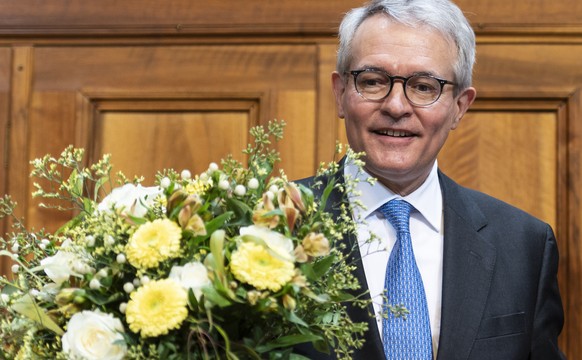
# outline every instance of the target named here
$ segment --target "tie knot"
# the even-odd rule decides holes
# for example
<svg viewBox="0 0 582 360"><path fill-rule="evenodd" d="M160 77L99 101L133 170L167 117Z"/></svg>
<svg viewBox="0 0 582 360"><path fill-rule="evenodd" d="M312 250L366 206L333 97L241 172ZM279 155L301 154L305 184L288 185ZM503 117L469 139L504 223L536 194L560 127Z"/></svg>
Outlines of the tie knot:
<svg viewBox="0 0 582 360"><path fill-rule="evenodd" d="M405 201L397 199L394 199L382 205L379 209L390 223L395 228L398 233L404 232L409 233L409 224L410 214L412 209L412 205Z"/></svg>

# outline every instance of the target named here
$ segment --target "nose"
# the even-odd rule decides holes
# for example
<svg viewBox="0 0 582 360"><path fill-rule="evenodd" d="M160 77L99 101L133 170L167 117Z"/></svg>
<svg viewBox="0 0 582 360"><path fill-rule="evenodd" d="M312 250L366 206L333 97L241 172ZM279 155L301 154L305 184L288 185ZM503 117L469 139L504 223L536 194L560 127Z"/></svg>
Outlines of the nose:
<svg viewBox="0 0 582 360"><path fill-rule="evenodd" d="M406 97L404 90L404 82L396 80L398 81L395 81L389 94L381 103L381 110L386 113L391 117L396 119L400 118L404 116L412 111L412 106Z"/></svg>

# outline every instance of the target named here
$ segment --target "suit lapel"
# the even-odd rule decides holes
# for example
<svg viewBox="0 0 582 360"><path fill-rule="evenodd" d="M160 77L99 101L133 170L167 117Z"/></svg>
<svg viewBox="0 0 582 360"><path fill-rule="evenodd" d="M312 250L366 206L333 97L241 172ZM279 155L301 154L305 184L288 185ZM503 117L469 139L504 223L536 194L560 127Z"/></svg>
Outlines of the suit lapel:
<svg viewBox="0 0 582 360"><path fill-rule="evenodd" d="M356 352L353 357L354 360L384 359L384 352L382 342L376 323L373 306L370 301L368 306L364 308L347 304L347 308L350 319L354 322L364 322L368 324L368 330L364 337L365 342L363 348ZM361 287L356 295L363 294L365 300L371 300L368 292L367 282L357 240L355 236L346 236L343 240L347 247L348 262L353 264L356 267L354 273ZM333 190L329 197L326 206L327 211L333 214L334 218L339 219L340 213L339 206L344 200L340 192ZM344 182L343 171L341 167L333 181ZM343 166L345 158L339 164Z"/></svg>
<svg viewBox="0 0 582 360"><path fill-rule="evenodd" d="M470 354L484 311L494 269L496 257L496 248L478 233L487 226L486 218L475 204L465 197L461 190L460 186L439 172L439 179L443 190L444 208L444 248L441 328L438 355L438 359L467 359Z"/></svg>

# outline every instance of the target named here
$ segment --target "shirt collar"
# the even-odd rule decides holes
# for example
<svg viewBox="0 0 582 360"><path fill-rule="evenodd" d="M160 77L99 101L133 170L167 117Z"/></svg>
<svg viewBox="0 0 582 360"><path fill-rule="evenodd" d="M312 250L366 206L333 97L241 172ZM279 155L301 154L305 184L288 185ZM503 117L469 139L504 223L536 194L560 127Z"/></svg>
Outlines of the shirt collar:
<svg viewBox="0 0 582 360"><path fill-rule="evenodd" d="M412 193L404 197L396 194L378 181L371 184L366 180L372 177L369 173L350 162L347 160L344 168L344 176L346 180L355 179L359 181L355 187L356 192L349 194L349 201L353 206L357 200L364 207L352 206L356 220L361 220L365 219L373 213L383 204L395 198L404 199L412 205L435 231L442 233L442 193L438 176L438 164L436 160L427 178L421 186Z"/></svg>

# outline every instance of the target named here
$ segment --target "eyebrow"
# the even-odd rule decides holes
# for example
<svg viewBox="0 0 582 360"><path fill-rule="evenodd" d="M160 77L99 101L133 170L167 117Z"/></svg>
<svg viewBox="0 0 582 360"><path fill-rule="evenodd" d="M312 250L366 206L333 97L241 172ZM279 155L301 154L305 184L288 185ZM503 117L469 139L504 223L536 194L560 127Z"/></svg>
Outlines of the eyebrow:
<svg viewBox="0 0 582 360"><path fill-rule="evenodd" d="M382 68L375 66L367 66L365 65L358 70L370 70L382 72L386 73L392 76L402 76L406 77L417 76L427 76L438 77L440 76L431 71L420 71L414 72L410 74L404 75L396 75L389 72Z"/></svg>

